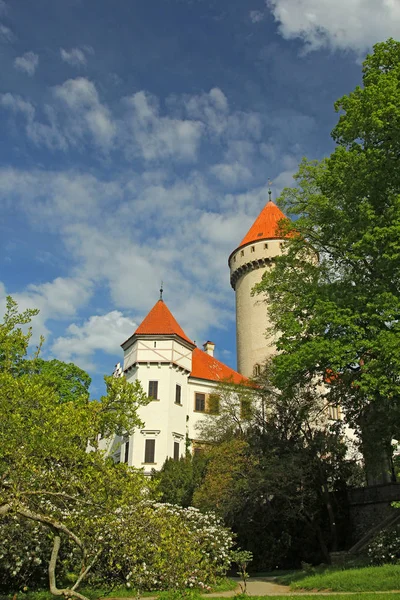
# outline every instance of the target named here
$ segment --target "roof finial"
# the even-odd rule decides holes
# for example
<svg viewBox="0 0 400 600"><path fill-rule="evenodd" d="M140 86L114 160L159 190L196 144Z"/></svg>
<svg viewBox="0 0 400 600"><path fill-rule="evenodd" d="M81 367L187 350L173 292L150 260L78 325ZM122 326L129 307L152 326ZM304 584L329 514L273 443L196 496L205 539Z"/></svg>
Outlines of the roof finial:
<svg viewBox="0 0 400 600"><path fill-rule="evenodd" d="M272 196L271 198L272 193L271 188L272 183L270 179L268 177L268 187L269 185L268 194L269 199L270 203L272 200Z"/></svg>
<svg viewBox="0 0 400 600"><path fill-rule="evenodd" d="M162 301L163 301L163 281L161 281L160 292L160 296L159 300Z"/></svg>

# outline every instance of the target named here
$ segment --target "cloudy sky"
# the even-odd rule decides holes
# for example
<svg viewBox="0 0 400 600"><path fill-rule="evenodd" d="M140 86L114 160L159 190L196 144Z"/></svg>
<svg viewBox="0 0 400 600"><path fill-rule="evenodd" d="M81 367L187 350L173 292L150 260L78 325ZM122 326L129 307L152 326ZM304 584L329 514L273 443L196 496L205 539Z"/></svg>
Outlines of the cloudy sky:
<svg viewBox="0 0 400 600"><path fill-rule="evenodd" d="M188 335L200 345L208 338L217 343L217 356L235 368L234 293L230 287L227 260L267 200L267 179L272 179L274 197L285 185L290 185L300 157L321 158L333 149L329 134L336 120L332 102L361 82L360 62L373 43L391 36L400 38L400 2L394 0L98 0L0 0L0 126L0 303L10 293L24 307L38 307L41 313L35 320L35 335L46 335L45 355L76 363L90 371L98 392L102 374L110 372L121 357L120 346L157 300L160 281L164 281L164 299Z"/></svg>

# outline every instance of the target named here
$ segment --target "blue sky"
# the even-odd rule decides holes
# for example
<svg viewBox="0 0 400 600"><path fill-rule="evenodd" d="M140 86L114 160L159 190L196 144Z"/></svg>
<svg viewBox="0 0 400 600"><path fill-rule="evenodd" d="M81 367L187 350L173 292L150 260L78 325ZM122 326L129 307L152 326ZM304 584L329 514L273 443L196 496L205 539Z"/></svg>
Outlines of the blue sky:
<svg viewBox="0 0 400 600"><path fill-rule="evenodd" d="M218 358L235 368L234 294L229 284L228 256L241 240L267 200L267 181L270 177L275 198L291 180L301 156L320 159L333 148L329 134L336 121L333 102L361 82L360 60L375 42L400 35L400 4L393 0L172 0L0 0L0 207L0 304L9 293L24 307L38 307L41 313L35 320L35 337L46 335L45 356L76 362L92 374L95 394L101 391L101 375L110 372L121 357L120 346L157 300L161 279L164 283L164 299L188 335L200 346L207 338L216 342Z"/></svg>

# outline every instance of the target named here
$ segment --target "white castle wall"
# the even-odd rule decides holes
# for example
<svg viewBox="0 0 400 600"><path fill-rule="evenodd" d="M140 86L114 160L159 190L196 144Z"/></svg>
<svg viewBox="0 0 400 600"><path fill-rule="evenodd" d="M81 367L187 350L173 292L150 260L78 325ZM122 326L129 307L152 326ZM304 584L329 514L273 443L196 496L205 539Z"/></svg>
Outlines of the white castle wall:
<svg viewBox="0 0 400 600"><path fill-rule="evenodd" d="M235 291L236 303L237 366L237 370L246 377L251 377L255 375L255 365L262 365L268 357L275 353L274 338L267 335L266 331L270 324L267 312L267 308L262 296L252 296L252 290L256 284L260 282L265 271L273 266L273 259L282 253L285 240L281 239L266 240L264 239L239 248L231 254L229 262L231 277L231 285Z"/></svg>

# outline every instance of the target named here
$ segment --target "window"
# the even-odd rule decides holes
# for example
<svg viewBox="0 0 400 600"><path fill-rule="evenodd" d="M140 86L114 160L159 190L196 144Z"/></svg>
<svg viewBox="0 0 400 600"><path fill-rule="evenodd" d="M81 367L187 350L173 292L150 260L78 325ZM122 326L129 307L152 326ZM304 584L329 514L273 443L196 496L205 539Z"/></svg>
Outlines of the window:
<svg viewBox="0 0 400 600"><path fill-rule="evenodd" d="M181 405L181 386L178 384L176 384L175 401L175 403Z"/></svg>
<svg viewBox="0 0 400 600"><path fill-rule="evenodd" d="M175 461L178 461L180 456L180 450L179 446L180 446L179 442L175 441L174 444L174 450L173 457Z"/></svg>
<svg viewBox="0 0 400 600"><path fill-rule="evenodd" d="M254 253L255 251L255 247L253 246L251 246L251 252Z"/></svg>
<svg viewBox="0 0 400 600"><path fill-rule="evenodd" d="M250 420L250 419L252 415L252 410L251 403L250 399L244 398L246 399L241 399L240 404L240 418L243 420Z"/></svg>
<svg viewBox="0 0 400 600"><path fill-rule="evenodd" d="M157 343L155 340L154 343L153 347L156 348L157 346L156 347Z"/></svg>
<svg viewBox="0 0 400 600"><path fill-rule="evenodd" d="M244 256L244 250L241 250L241 256Z"/></svg>
<svg viewBox="0 0 400 600"><path fill-rule="evenodd" d="M268 249L268 243L265 243L264 245L264 249Z"/></svg>
<svg viewBox="0 0 400 600"><path fill-rule="evenodd" d="M218 415L219 413L220 396L215 393L213 393L209 395L208 400L208 412L209 414Z"/></svg>
<svg viewBox="0 0 400 600"><path fill-rule="evenodd" d="M236 262L236 254L233 258L233 262Z"/></svg>
<svg viewBox="0 0 400 600"><path fill-rule="evenodd" d="M261 366L259 364L255 364L253 368L253 375L256 376L260 376L261 374Z"/></svg>
<svg viewBox="0 0 400 600"><path fill-rule="evenodd" d="M201 393L195 393L195 411L200 412L205 412L205 394Z"/></svg>
<svg viewBox="0 0 400 600"><path fill-rule="evenodd" d="M154 464L155 460L155 439L146 439L145 442L145 450L144 463L153 464Z"/></svg>
<svg viewBox="0 0 400 600"><path fill-rule="evenodd" d="M337 406L330 404L328 406L328 413L329 419L335 420L339 420L341 417L341 415L340 406L336 405Z"/></svg>
<svg viewBox="0 0 400 600"><path fill-rule="evenodd" d="M125 441L124 458L124 462L127 463L128 463L129 455L129 439Z"/></svg>
<svg viewBox="0 0 400 600"><path fill-rule="evenodd" d="M158 381L149 381L148 394L149 397L155 400L159 399L158 398Z"/></svg>

